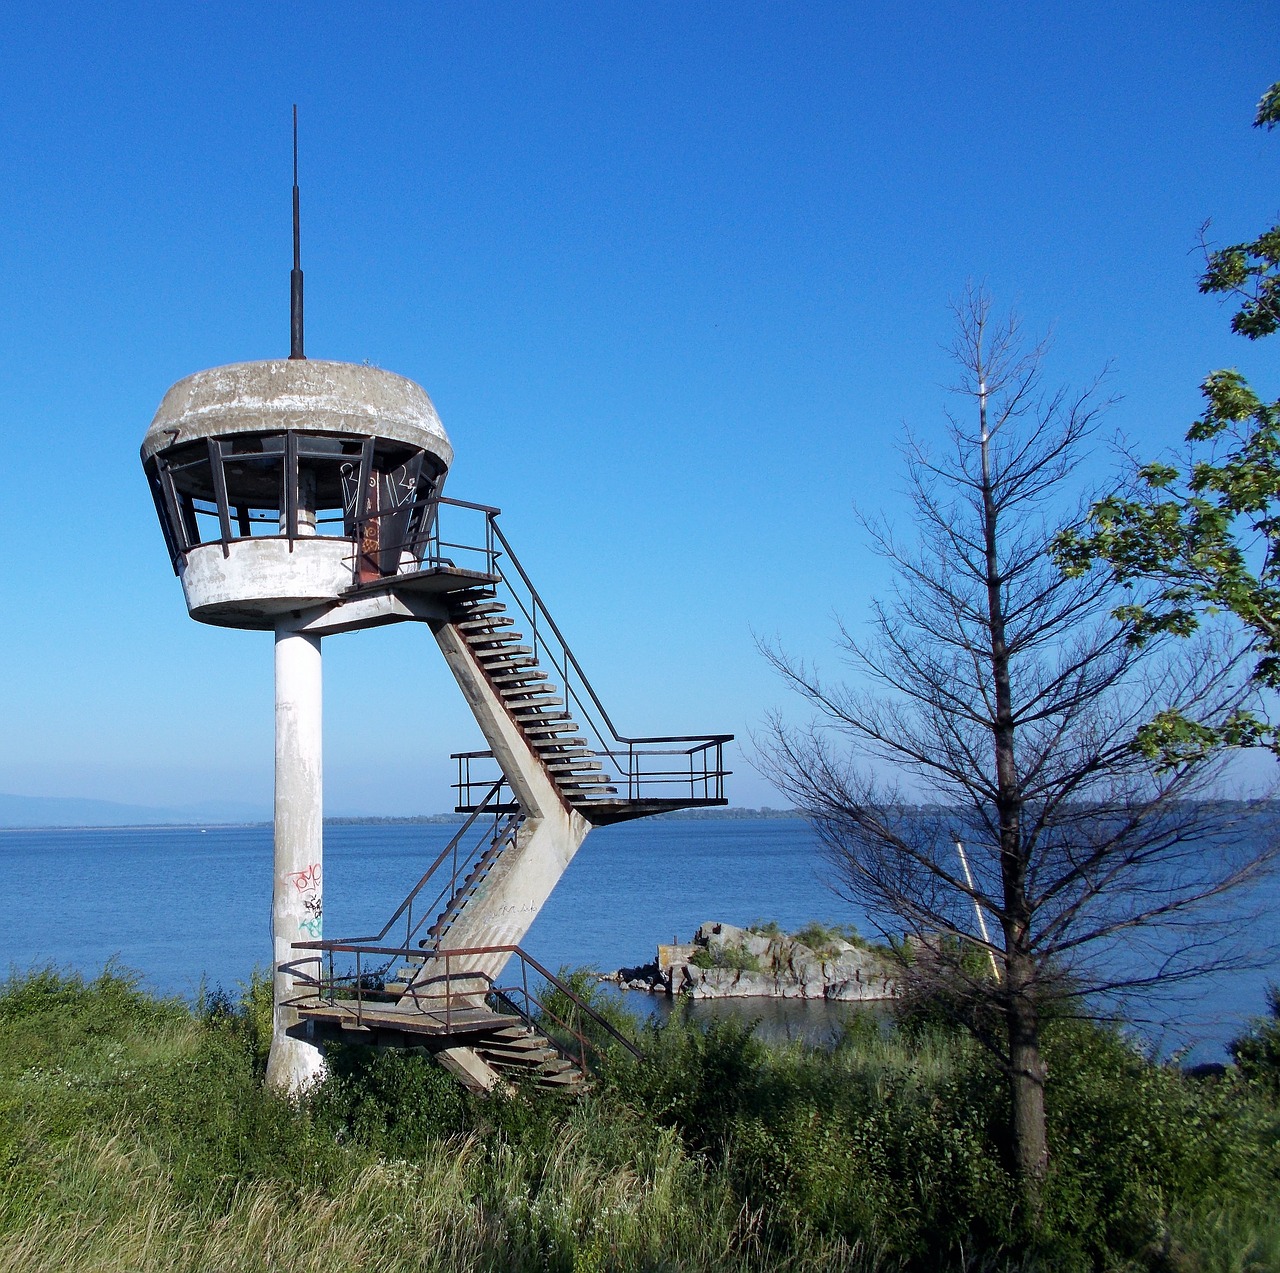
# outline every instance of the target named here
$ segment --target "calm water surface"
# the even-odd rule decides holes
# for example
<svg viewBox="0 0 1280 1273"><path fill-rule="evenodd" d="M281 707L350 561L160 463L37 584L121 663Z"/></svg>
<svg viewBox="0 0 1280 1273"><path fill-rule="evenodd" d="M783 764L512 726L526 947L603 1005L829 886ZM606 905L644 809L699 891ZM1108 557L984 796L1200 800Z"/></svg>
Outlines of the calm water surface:
<svg viewBox="0 0 1280 1273"><path fill-rule="evenodd" d="M269 827L0 831L0 969L22 969L48 963L93 974L112 958L141 973L150 989L191 997L204 985L232 988L270 960L271 831ZM814 919L871 927L823 884L824 865L808 826L795 819L634 822L593 832L527 936L525 948L549 967L593 965L603 970L647 961L658 941L685 940L708 918L743 924L770 918L791 931ZM457 828L449 825L326 827L325 837L325 934L334 937L376 932ZM1202 987L1169 1023L1146 1026L1149 1037L1162 1048L1197 1040L1197 1056L1213 1057L1249 1015L1263 1011L1265 973L1239 975ZM757 1003L748 1010L767 1017L771 1034L820 1034L831 1022L830 1010L797 1005L771 1009ZM633 993L626 998L639 1010L650 1010L649 997Z"/></svg>

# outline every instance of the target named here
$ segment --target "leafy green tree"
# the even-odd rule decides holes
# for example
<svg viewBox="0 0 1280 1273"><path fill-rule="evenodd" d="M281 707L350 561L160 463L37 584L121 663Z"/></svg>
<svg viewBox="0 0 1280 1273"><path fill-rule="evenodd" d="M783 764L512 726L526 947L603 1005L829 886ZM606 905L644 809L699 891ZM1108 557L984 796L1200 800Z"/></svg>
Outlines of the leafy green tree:
<svg viewBox="0 0 1280 1273"><path fill-rule="evenodd" d="M1231 613L1243 624L1251 642L1253 684L1260 694L1280 689L1280 401L1266 402L1237 369L1210 372L1202 386L1206 409L1185 434L1189 457L1184 464L1154 462L1138 467L1134 489L1101 500L1093 507L1090 527L1062 535L1056 545L1058 560L1070 574L1080 575L1102 561L1124 587L1147 592L1117 609L1117 616L1131 625L1131 640L1139 644L1160 633L1191 634L1209 614ZM1200 292L1234 298L1239 306L1231 320L1232 330L1253 342L1280 329L1280 223L1250 241L1206 250L1206 269L1200 280ZM1140 742L1148 754L1173 761L1223 746L1266 746L1280 755L1280 725L1257 708L1241 707L1222 721L1210 722L1171 709L1157 715L1141 732ZM1259 100L1254 125L1270 131L1280 120L1280 83L1275 83Z"/></svg>

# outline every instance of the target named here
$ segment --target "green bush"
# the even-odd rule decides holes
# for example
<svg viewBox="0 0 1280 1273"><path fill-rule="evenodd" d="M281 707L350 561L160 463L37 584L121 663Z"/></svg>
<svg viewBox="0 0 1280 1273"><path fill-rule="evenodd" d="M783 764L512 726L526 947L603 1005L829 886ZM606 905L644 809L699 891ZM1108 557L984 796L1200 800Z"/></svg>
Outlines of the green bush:
<svg viewBox="0 0 1280 1273"><path fill-rule="evenodd" d="M858 932L854 925L824 924L814 921L792 934L793 940L811 949L820 956L829 956L835 954L838 948L837 943L842 942L864 949L869 949L870 945Z"/></svg>
<svg viewBox="0 0 1280 1273"><path fill-rule="evenodd" d="M1016 1189L1004 1157L1007 1081L992 1057L948 1021L914 1022L910 1030L855 1012L835 1049L766 1048L743 1020L701 1026L686 1010L632 1031L646 1053L637 1063L603 1031L605 1063L590 1093L577 1099L522 1089L484 1099L467 1094L422 1052L332 1047L327 1079L298 1101L273 1096L261 1084L263 981L255 978L237 999L210 994L197 1010L144 995L131 975L110 969L93 982L43 969L0 988L0 1268L117 1268L597 1270L649 1269L844 1270L1195 1270L1262 1273L1280 1260L1280 1112L1259 1072L1198 1082L1141 1054L1117 1032L1080 1021L1052 1021L1045 1034L1051 1162L1042 1230L1034 1244L1014 1228ZM597 995L585 973L572 985Z"/></svg>
<svg viewBox="0 0 1280 1273"><path fill-rule="evenodd" d="M1275 1100L1280 1100L1280 986L1272 985L1267 990L1269 1015L1255 1020L1249 1032L1229 1043L1229 1050L1241 1074L1266 1092Z"/></svg>
<svg viewBox="0 0 1280 1273"><path fill-rule="evenodd" d="M762 971L761 958L742 945L717 944L697 949L689 961L693 966L707 970L720 968L738 971Z"/></svg>

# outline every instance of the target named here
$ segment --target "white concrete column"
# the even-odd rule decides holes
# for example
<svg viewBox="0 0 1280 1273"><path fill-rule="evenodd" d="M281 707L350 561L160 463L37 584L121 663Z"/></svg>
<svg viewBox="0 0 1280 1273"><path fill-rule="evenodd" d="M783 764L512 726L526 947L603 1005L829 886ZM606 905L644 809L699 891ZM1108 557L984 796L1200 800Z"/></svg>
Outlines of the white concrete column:
<svg viewBox="0 0 1280 1273"><path fill-rule="evenodd" d="M296 1010L282 1005L296 994L292 976L279 972L279 963L298 957L291 947L292 942L321 938L323 917L322 672L320 637L304 635L282 622L275 630L275 762L273 934L274 988L273 1036L267 1070L267 1085L292 1092L324 1072L323 1054L304 1034L306 1023L299 1023Z"/></svg>

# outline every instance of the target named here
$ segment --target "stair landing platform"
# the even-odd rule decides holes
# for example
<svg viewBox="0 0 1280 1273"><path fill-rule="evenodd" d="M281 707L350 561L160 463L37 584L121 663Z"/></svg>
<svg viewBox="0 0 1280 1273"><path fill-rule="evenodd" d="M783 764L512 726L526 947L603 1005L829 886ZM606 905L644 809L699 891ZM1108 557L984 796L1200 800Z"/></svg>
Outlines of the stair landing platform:
<svg viewBox="0 0 1280 1273"><path fill-rule="evenodd" d="M500 576L443 564L415 571L386 576L351 586L342 594L346 597L362 596L391 589L424 594L448 594L482 588L492 588L501 581Z"/></svg>
<svg viewBox="0 0 1280 1273"><path fill-rule="evenodd" d="M327 1002L314 1005L297 1005L296 1010L300 1019L314 1022L323 1029L358 1036L384 1032L423 1036L423 1046L427 1046L427 1038L443 1041L459 1035L481 1035L505 1029L520 1023L518 1018L494 1012L487 1008L456 1008L447 1014L443 1008L408 1012L390 1003L364 1003L358 1008L353 1000L350 1004Z"/></svg>
<svg viewBox="0 0 1280 1273"><path fill-rule="evenodd" d="M730 802L725 798L692 799L688 798L641 798L630 800L623 798L599 798L576 803L573 808L595 826L609 825L638 818L691 809L725 807ZM520 811L517 803L487 804L487 812L508 813ZM456 805L454 812L459 813L476 813L480 807L476 805Z"/></svg>

